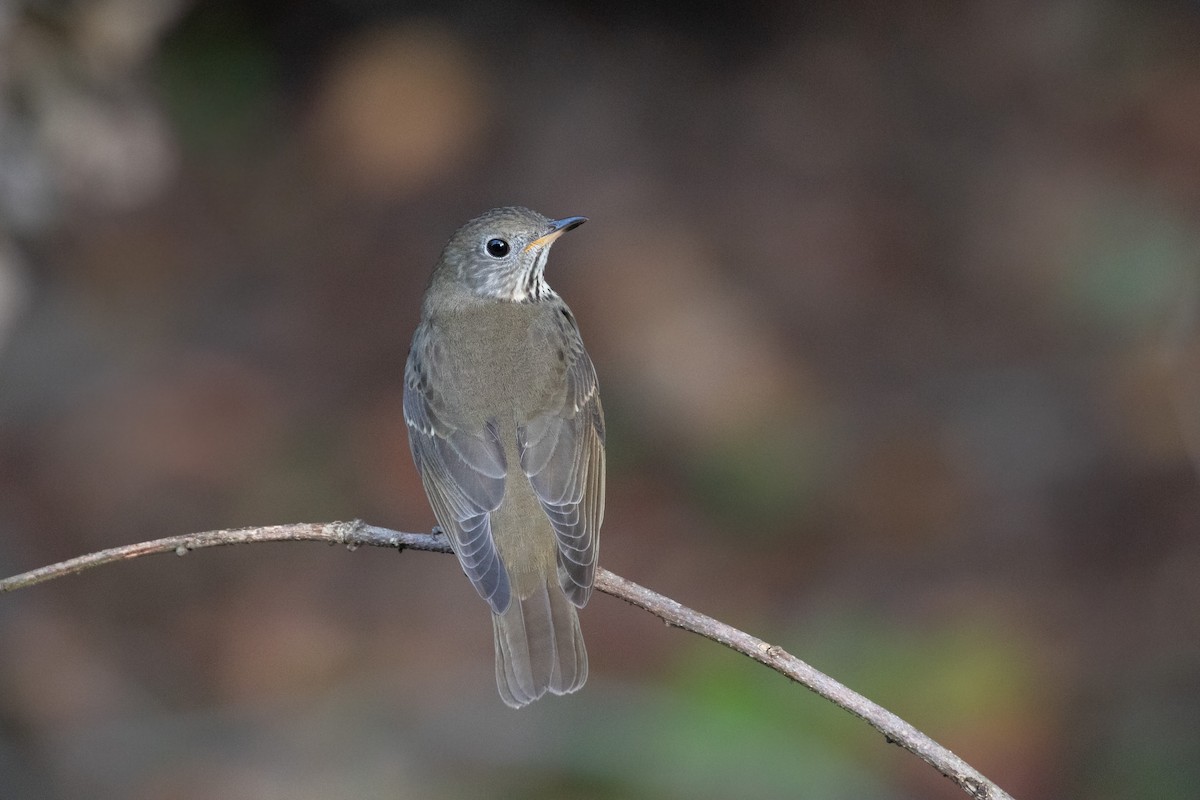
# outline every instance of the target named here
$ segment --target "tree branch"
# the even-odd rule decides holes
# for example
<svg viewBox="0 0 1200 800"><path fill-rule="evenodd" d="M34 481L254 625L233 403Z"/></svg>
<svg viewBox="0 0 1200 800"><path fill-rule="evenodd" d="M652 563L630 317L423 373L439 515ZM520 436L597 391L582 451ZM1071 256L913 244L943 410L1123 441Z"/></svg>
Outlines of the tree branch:
<svg viewBox="0 0 1200 800"><path fill-rule="evenodd" d="M960 758L902 719L778 647L605 570L597 570L596 589L648 611L673 626L699 634L739 652L775 670L867 722L892 742L923 759L976 800L1013 800L1009 795ZM399 532L355 522L307 523L214 531L165 538L96 552L0 580L1 594L111 563L157 553L175 552L178 556L199 548L255 542L280 541L321 541L356 548L364 545L452 553L446 538L439 533L424 534Z"/></svg>

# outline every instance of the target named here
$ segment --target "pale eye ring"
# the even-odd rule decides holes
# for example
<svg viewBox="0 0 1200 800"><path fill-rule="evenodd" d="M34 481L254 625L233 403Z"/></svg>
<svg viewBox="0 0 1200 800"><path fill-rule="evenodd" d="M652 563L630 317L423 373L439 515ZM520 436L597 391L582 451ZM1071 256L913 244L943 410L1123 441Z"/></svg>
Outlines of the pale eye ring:
<svg viewBox="0 0 1200 800"><path fill-rule="evenodd" d="M509 244L506 240L499 238L493 238L486 242L485 248L488 254L495 258L502 258L508 254L510 250Z"/></svg>

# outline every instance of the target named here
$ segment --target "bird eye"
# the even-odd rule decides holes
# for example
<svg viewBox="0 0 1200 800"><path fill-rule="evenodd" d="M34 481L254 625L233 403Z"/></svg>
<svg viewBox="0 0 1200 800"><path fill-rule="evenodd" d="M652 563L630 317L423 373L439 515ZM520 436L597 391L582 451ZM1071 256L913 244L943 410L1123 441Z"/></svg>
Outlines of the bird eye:
<svg viewBox="0 0 1200 800"><path fill-rule="evenodd" d="M496 258L501 258L505 256L509 253L510 247L507 241L497 238L492 238L486 244L486 250L488 254Z"/></svg>

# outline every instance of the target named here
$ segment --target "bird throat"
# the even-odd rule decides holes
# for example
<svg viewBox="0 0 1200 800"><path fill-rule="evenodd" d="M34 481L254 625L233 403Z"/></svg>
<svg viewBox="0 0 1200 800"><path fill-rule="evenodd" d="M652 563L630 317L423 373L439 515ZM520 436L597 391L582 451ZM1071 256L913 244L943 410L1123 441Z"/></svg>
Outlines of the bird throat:
<svg viewBox="0 0 1200 800"><path fill-rule="evenodd" d="M540 249L532 267L523 277L519 291L515 293L513 299L517 302L537 302L548 298L555 294L544 278L544 271L548 258L549 248L545 247Z"/></svg>
<svg viewBox="0 0 1200 800"><path fill-rule="evenodd" d="M498 299L519 303L539 302L557 296L545 280L544 271L547 262L549 248L542 248L536 255L534 262L528 270L522 270L504 275L497 274L494 281L490 281L485 288L485 293Z"/></svg>

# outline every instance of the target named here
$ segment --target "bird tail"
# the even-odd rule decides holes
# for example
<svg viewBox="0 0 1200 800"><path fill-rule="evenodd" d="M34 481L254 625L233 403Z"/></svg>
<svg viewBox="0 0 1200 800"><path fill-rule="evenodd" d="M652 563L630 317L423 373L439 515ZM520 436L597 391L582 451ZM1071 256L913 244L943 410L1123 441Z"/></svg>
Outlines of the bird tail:
<svg viewBox="0 0 1200 800"><path fill-rule="evenodd" d="M558 695L572 693L584 685L588 672L587 656L578 620L577 610L557 585L549 586L542 581L533 592L521 598L515 591L505 613L493 615L497 685L502 699L509 707L520 708L541 697L547 690Z"/></svg>

